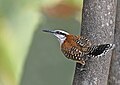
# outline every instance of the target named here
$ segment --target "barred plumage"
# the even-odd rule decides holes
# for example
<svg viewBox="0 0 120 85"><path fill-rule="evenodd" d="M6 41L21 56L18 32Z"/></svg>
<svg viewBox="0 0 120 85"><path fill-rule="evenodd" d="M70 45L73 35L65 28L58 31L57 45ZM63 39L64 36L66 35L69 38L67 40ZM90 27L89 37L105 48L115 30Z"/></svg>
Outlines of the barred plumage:
<svg viewBox="0 0 120 85"><path fill-rule="evenodd" d="M90 58L88 57L92 57L105 55L106 51L107 52L115 46L114 44L108 44L94 45L86 38L82 36L77 36L73 35L61 30L56 30L52 31L46 30L42 30L45 32L53 33L58 39L60 43L61 49L61 50L65 56L69 59L73 60L80 63L80 64L85 65L86 60Z"/></svg>
<svg viewBox="0 0 120 85"><path fill-rule="evenodd" d="M66 39L61 46L61 50L65 56L69 59L75 60L76 61L82 64L83 65L85 65L85 61L86 59L85 55L88 54L88 50L90 46L91 48L91 42L88 40L83 38L83 37L71 35L67 35L66 37L68 37Z"/></svg>

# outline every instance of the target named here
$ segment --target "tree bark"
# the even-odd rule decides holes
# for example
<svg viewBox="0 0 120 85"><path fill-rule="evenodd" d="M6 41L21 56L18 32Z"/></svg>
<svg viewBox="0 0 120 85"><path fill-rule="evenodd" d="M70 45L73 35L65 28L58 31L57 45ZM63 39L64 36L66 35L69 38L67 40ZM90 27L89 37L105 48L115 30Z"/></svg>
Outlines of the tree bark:
<svg viewBox="0 0 120 85"><path fill-rule="evenodd" d="M116 6L116 1L114 0L84 0L83 9L83 16L81 30L82 31L81 35L86 37L92 41L93 41L93 44L100 44L109 43L113 43L114 39L114 32L115 24ZM106 54L106 56L99 57L93 58L92 58L88 61L87 61L85 66L86 70L81 71L80 69L77 68L82 68L80 64L77 63L76 66L75 72L74 76L73 85L107 85L108 75L109 75L109 71L111 56L111 50L110 52Z"/></svg>
<svg viewBox="0 0 120 85"><path fill-rule="evenodd" d="M109 77L108 85L120 85L120 0L117 0L117 6L116 17L116 21L115 25L116 23L115 28L115 42L116 46L114 51L113 54L111 61L111 65Z"/></svg>

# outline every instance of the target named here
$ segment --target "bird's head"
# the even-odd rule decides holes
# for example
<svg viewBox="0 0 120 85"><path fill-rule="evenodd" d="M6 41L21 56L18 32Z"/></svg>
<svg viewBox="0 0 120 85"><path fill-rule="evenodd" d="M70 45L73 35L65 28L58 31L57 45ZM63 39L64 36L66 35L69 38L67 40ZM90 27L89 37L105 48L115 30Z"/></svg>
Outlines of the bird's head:
<svg viewBox="0 0 120 85"><path fill-rule="evenodd" d="M63 43L66 38L67 34L68 35L70 34L62 30L52 30L54 31L48 30L43 30L43 32L46 32L51 33L55 36L56 36L60 43L61 45Z"/></svg>

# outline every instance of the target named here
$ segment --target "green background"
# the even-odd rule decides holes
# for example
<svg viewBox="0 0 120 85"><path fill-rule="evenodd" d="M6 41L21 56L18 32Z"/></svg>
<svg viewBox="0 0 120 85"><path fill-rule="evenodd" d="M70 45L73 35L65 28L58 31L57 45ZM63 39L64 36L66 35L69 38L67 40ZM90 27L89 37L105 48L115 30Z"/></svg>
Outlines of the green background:
<svg viewBox="0 0 120 85"><path fill-rule="evenodd" d="M32 44L30 48L30 50L28 54L26 63L24 69L25 69L23 75L22 80L22 84L20 85L71 85L74 74L75 63L70 60L67 60L64 56L60 50L60 46L58 40L51 34L44 33L43 34L42 29L61 29L69 31L71 33L78 34L80 31L80 26L79 22L74 19L73 17L67 20L54 19L46 16L44 16L45 20L39 27L38 25L38 29L35 31L33 41L32 39Z"/></svg>
<svg viewBox="0 0 120 85"><path fill-rule="evenodd" d="M70 85L72 82L74 74L75 62L66 59L60 50L60 46L58 41L57 40L53 35L45 33L42 32L42 29L51 29L49 30L56 29L62 29L67 31L68 32L78 35L80 32L80 23L81 19L80 18L81 14L80 10L75 14L73 16L67 17L66 15L63 17L59 16L55 17L51 15L50 17L49 15L49 11L48 14L43 11L44 7L51 7L61 3L62 0L4 0L0 0L0 85ZM78 6L78 8L82 8L82 0L63 0L66 3L71 5L71 7Z"/></svg>

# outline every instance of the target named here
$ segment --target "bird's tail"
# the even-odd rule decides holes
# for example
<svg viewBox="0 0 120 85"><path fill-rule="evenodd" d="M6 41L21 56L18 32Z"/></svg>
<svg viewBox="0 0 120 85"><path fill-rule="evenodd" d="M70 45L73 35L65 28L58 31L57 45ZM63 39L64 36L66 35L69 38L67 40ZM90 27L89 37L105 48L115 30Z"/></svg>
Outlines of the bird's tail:
<svg viewBox="0 0 120 85"><path fill-rule="evenodd" d="M91 48L90 49L89 55L96 56L101 56L106 54L107 52L115 47L115 44L102 44L100 45L94 46Z"/></svg>

